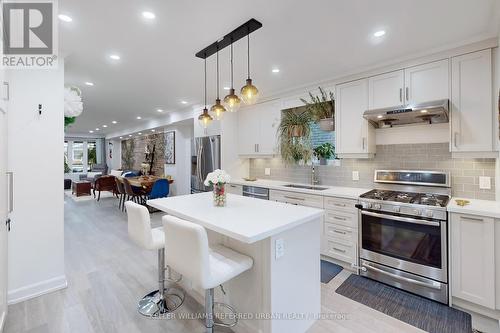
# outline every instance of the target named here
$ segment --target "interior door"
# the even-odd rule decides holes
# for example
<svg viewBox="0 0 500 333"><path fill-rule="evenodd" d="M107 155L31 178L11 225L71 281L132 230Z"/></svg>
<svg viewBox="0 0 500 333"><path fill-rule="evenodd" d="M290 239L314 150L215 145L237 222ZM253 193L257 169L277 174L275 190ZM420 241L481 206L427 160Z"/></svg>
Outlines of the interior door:
<svg viewBox="0 0 500 333"><path fill-rule="evenodd" d="M0 332L3 331L3 328L7 312L7 248L8 234L6 222L8 218L9 210L8 203L9 197L7 175L7 111L8 87L5 83L5 76L3 71L0 71L0 83L1 87L0 100Z"/></svg>

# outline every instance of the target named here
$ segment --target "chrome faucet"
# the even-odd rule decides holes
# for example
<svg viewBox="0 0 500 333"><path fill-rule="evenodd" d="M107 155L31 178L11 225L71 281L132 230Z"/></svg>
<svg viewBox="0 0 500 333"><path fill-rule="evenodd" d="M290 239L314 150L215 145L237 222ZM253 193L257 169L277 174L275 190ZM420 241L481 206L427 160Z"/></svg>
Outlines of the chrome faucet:
<svg viewBox="0 0 500 333"><path fill-rule="evenodd" d="M315 170L315 166L316 165L312 164L311 173L311 185L313 186L319 184L319 180L316 177Z"/></svg>

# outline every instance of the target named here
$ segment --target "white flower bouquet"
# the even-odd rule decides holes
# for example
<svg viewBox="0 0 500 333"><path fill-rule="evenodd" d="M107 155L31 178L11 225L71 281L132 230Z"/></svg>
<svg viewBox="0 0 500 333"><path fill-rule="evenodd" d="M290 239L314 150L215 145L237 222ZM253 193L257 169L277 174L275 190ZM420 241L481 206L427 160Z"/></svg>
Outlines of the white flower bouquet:
<svg viewBox="0 0 500 333"><path fill-rule="evenodd" d="M222 207L226 205L226 199L225 184L230 182L230 176L223 170L218 169L206 175L207 177L204 182L205 186L213 186L213 200L215 206Z"/></svg>

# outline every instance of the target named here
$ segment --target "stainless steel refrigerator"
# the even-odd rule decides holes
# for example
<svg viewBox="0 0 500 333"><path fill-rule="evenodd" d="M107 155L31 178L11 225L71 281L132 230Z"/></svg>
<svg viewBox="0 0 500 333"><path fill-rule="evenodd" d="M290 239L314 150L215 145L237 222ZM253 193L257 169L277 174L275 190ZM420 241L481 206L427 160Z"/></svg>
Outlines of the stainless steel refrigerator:
<svg viewBox="0 0 500 333"><path fill-rule="evenodd" d="M193 138L191 144L191 193L197 193L210 191L212 187L206 187L203 183L208 173L221 168L220 139L220 135L212 136L196 138Z"/></svg>

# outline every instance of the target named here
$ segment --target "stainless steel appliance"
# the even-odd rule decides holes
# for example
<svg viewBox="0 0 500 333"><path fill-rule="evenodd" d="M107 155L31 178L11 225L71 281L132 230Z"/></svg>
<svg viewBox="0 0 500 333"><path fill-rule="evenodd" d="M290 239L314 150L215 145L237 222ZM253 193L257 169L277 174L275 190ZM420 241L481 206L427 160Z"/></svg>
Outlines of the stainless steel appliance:
<svg viewBox="0 0 500 333"><path fill-rule="evenodd" d="M243 196L257 198L267 200L269 200L269 189L265 188L250 186L243 186Z"/></svg>
<svg viewBox="0 0 500 333"><path fill-rule="evenodd" d="M360 216L359 250L360 258L359 268L362 275L442 303L448 304L447 212L446 207L450 199L449 174L441 172L428 171L376 170L374 181L384 188L370 191L360 196L359 212Z"/></svg>
<svg viewBox="0 0 500 333"><path fill-rule="evenodd" d="M215 136L193 138L191 142L191 193L199 193L209 191L212 189L204 185L203 183L208 173L221 168L220 139L220 135Z"/></svg>
<svg viewBox="0 0 500 333"><path fill-rule="evenodd" d="M371 124L377 128L382 127L391 127L395 125L402 125L419 123L424 124L444 123L449 122L449 100L447 99L427 102L414 105L398 106L364 111L363 117L368 120Z"/></svg>

